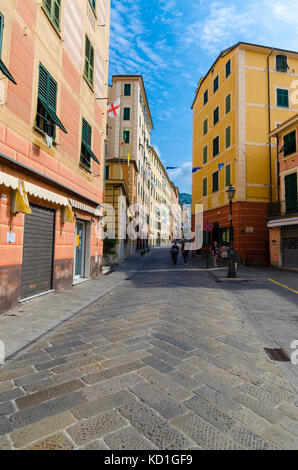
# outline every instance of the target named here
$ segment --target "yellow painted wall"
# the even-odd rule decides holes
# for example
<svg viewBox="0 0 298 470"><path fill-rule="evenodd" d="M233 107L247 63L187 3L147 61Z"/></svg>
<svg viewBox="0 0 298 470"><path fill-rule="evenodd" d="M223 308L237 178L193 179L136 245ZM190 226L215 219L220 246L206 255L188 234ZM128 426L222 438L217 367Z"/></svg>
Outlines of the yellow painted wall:
<svg viewBox="0 0 298 470"><path fill-rule="evenodd" d="M220 173L219 191L212 193L212 175L218 168L218 163L232 163L232 184L237 187L235 200L269 202L270 193L269 160L269 126L268 107L267 60L270 49L246 45L240 45L223 57L219 58L202 83L193 108L193 124L194 128L193 149L193 167L201 166L204 168L193 175L193 203L204 203L204 211L223 206L227 203L224 168ZM270 67L271 129L293 116L298 112L298 105L291 102L289 108L277 107L276 94L276 88L287 88L291 99L291 84L298 79L298 54L284 52L287 57L290 70L286 73L275 71L275 56L283 51L274 51L270 59ZM276 153L275 140L272 138L272 168L273 200L277 200L276 162L277 158ZM232 134L232 146L226 150L224 145L225 135L225 128L231 124ZM212 153L213 139L220 134L220 154L213 159ZM226 94L231 93L231 112L226 116L224 111ZM213 127L213 111L219 104L220 110L220 121ZM231 75L225 80L225 64L231 59ZM203 198L203 181L204 177L208 177L208 195ZM203 147L208 144L208 163L203 166ZM213 80L219 75L219 89L213 95ZM203 122L207 117L209 125L207 135L203 136ZM209 92L209 101L207 105L203 105L203 97L207 88ZM244 162L241 159L241 143L244 143L245 155ZM241 62L242 56L244 59L243 72Z"/></svg>

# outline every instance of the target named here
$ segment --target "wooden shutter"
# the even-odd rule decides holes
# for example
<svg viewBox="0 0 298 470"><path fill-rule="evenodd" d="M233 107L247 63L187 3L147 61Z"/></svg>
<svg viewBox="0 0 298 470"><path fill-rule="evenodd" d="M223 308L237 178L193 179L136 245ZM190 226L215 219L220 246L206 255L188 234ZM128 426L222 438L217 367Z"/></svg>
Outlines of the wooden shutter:
<svg viewBox="0 0 298 470"><path fill-rule="evenodd" d="M83 119L82 128L82 141L86 144L91 148L92 138L92 128L85 119Z"/></svg>
<svg viewBox="0 0 298 470"><path fill-rule="evenodd" d="M42 65L40 63L39 68L39 75L38 92L38 96L39 96L45 100L47 103L48 101L48 73Z"/></svg>
<svg viewBox="0 0 298 470"><path fill-rule="evenodd" d="M231 128L230 125L227 129L226 127L226 148L230 147L231 143Z"/></svg>
<svg viewBox="0 0 298 470"><path fill-rule="evenodd" d="M206 164L208 160L208 146L206 146L205 148L204 146L203 153L203 164Z"/></svg>
<svg viewBox="0 0 298 470"><path fill-rule="evenodd" d="M53 0L54 4L53 9L53 14L52 18L55 25L59 30L60 28L60 18L61 4L61 0Z"/></svg>
<svg viewBox="0 0 298 470"><path fill-rule="evenodd" d="M288 213L292 212L296 212L298 208L298 204L297 185L297 173L292 173L292 174L285 176L285 186L286 208L286 212Z"/></svg>

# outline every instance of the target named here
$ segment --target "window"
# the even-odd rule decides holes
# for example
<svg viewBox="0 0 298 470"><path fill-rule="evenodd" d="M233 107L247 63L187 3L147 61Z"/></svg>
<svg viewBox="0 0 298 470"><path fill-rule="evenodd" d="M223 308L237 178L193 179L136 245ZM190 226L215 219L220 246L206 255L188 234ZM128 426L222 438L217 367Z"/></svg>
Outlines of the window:
<svg viewBox="0 0 298 470"><path fill-rule="evenodd" d="M213 86L213 91L214 93L218 90L219 86L219 76L217 76L214 81Z"/></svg>
<svg viewBox="0 0 298 470"><path fill-rule="evenodd" d="M208 102L208 90L206 90L204 94L204 104L205 106Z"/></svg>
<svg viewBox="0 0 298 470"><path fill-rule="evenodd" d="M203 124L203 133L205 136L208 132L208 119L205 119L204 123Z"/></svg>
<svg viewBox="0 0 298 470"><path fill-rule="evenodd" d="M219 155L219 136L217 136L213 141L213 157L217 157L215 156Z"/></svg>
<svg viewBox="0 0 298 470"><path fill-rule="evenodd" d="M226 114L228 114L230 112L231 108L231 94L229 94L226 98Z"/></svg>
<svg viewBox="0 0 298 470"><path fill-rule="evenodd" d="M106 167L105 179L108 180L110 179L110 168L108 164Z"/></svg>
<svg viewBox="0 0 298 470"><path fill-rule="evenodd" d="M130 131L124 131L123 134L123 140L125 144L129 144L130 142Z"/></svg>
<svg viewBox="0 0 298 470"><path fill-rule="evenodd" d="M207 177L203 179L203 197L207 196L208 190L208 181Z"/></svg>
<svg viewBox="0 0 298 470"><path fill-rule="evenodd" d="M296 131L292 131L292 132L286 135L285 135L283 140L284 144L280 152L282 152L283 150L284 156L287 156L296 152Z"/></svg>
<svg viewBox="0 0 298 470"><path fill-rule="evenodd" d="M92 88L93 88L94 78L94 49L88 37L89 36L86 36L85 57L85 62L84 75L87 81Z"/></svg>
<svg viewBox="0 0 298 470"><path fill-rule="evenodd" d="M82 165L89 169L90 169L91 165L91 158L99 164L100 164L98 160L94 154L91 149L92 143L92 128L88 122L83 118L82 123L82 133L81 154L81 161Z"/></svg>
<svg viewBox="0 0 298 470"><path fill-rule="evenodd" d="M214 110L213 117L214 125L216 125L218 123L219 119L219 107L218 107Z"/></svg>
<svg viewBox="0 0 298 470"><path fill-rule="evenodd" d="M285 189L286 207L286 211L287 213L296 212L298 208L298 201L297 180L297 174L296 172L285 176Z"/></svg>
<svg viewBox="0 0 298 470"><path fill-rule="evenodd" d="M39 68L38 97L36 122L36 126L46 134L54 139L55 137L55 129L56 125L62 129L66 134L67 132L63 125L56 114L57 88L57 84L56 82L44 67L40 63Z"/></svg>
<svg viewBox="0 0 298 470"><path fill-rule="evenodd" d="M225 131L226 137L226 148L229 148L231 145L231 129L230 125L227 129L226 127L226 133Z"/></svg>
<svg viewBox="0 0 298 470"><path fill-rule="evenodd" d="M124 120L129 121L130 119L130 108L124 108Z"/></svg>
<svg viewBox="0 0 298 470"><path fill-rule="evenodd" d="M203 164L206 164L208 160L208 146L205 146L203 150Z"/></svg>
<svg viewBox="0 0 298 470"><path fill-rule="evenodd" d="M218 191L219 187L219 173L217 170L214 174L213 172L212 179L212 191L214 192Z"/></svg>
<svg viewBox="0 0 298 470"><path fill-rule="evenodd" d="M226 185L227 187L230 186L231 182L231 166L230 164L226 166Z"/></svg>
<svg viewBox="0 0 298 470"><path fill-rule="evenodd" d="M124 96L131 96L131 84L125 84L124 87Z"/></svg>
<svg viewBox="0 0 298 470"><path fill-rule="evenodd" d="M43 6L49 18L54 26L59 30L60 30L60 26L61 6L61 0L43 0Z"/></svg>
<svg viewBox="0 0 298 470"><path fill-rule="evenodd" d="M231 60L229 60L226 64L226 78L228 78L228 77L231 73Z"/></svg>
<svg viewBox="0 0 298 470"><path fill-rule="evenodd" d="M289 68L287 60L287 57L284 55L277 55L276 58L276 70L281 72L285 72L286 73Z"/></svg>
<svg viewBox="0 0 298 470"><path fill-rule="evenodd" d="M277 91L277 106L287 108L289 107L289 91L285 89L282 89L278 88Z"/></svg>
<svg viewBox="0 0 298 470"><path fill-rule="evenodd" d="M17 84L14 78L9 71L1 59L2 50L3 36L4 22L4 18L2 14L0 12L0 72L1 72L11 81L16 85Z"/></svg>

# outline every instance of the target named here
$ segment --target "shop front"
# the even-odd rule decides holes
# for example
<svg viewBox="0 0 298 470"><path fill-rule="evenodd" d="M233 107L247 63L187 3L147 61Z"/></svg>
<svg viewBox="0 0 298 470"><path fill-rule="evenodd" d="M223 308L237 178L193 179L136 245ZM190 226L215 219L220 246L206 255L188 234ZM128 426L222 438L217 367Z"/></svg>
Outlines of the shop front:
<svg viewBox="0 0 298 470"><path fill-rule="evenodd" d="M270 240L270 261L271 265L275 266L293 268L298 268L298 217L293 217L291 218L287 218L271 220L268 224Z"/></svg>
<svg viewBox="0 0 298 470"><path fill-rule="evenodd" d="M70 199L65 191L56 192L50 185L32 179L24 180L24 175L10 170L10 174L0 170L0 314L13 307L20 301L24 301L53 291L68 288L80 281L97 276L101 273L102 259L102 242L98 228L102 209L85 204L77 199Z"/></svg>

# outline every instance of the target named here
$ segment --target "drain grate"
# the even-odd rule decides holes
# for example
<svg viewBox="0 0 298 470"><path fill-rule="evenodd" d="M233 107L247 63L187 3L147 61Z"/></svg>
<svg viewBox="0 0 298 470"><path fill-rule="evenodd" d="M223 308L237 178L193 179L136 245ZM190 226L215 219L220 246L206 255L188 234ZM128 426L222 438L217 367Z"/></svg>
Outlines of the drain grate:
<svg viewBox="0 0 298 470"><path fill-rule="evenodd" d="M271 360L275 361L286 362L290 362L290 358L286 352L282 349L276 349L268 348L264 348L265 351L270 358Z"/></svg>

